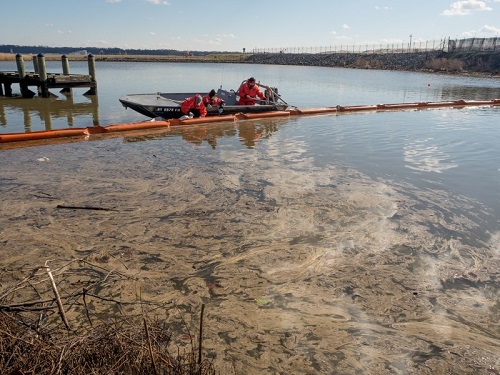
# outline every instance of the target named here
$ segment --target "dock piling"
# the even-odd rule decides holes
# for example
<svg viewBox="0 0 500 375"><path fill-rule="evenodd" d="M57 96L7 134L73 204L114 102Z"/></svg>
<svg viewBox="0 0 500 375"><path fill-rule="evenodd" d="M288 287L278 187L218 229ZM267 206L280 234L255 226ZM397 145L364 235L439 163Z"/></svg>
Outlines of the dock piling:
<svg viewBox="0 0 500 375"><path fill-rule="evenodd" d="M69 61L66 55L62 55L61 57L62 69L64 75L70 75L70 72ZM70 95L73 93L72 92L71 88L67 87L60 89L60 92L66 94Z"/></svg>
<svg viewBox="0 0 500 375"><path fill-rule="evenodd" d="M88 56L88 64L89 74L94 85L89 88L89 90L83 95L96 95L97 93L96 73L95 60L94 56L90 53Z"/></svg>
<svg viewBox="0 0 500 375"><path fill-rule="evenodd" d="M36 95L33 91L29 90L26 80L26 73L24 61L23 57L20 53L16 55L16 60L19 77L19 82L21 94L23 98L31 98Z"/></svg>
<svg viewBox="0 0 500 375"><path fill-rule="evenodd" d="M20 53L16 54L16 62L19 75L20 80L24 80L26 73L25 74L25 69L23 57Z"/></svg>
<svg viewBox="0 0 500 375"><path fill-rule="evenodd" d="M63 73L51 73L47 72L45 62L45 56L42 53L32 56L34 71L26 71L22 54L16 55L17 71L0 71L0 96L12 97L12 84L16 83L20 84L21 94L23 98L31 98L37 94L30 90L28 86L37 86L38 97L49 98L58 96L48 90L58 88L63 93L71 95L74 87L84 87L91 88L83 95L96 95L97 91L96 72L94 56L90 54L88 57L89 75L77 74L70 74L69 60L64 54L61 58Z"/></svg>
<svg viewBox="0 0 500 375"><path fill-rule="evenodd" d="M33 55L32 57L32 61L34 69L34 73L37 74L38 74L39 71L38 66L38 59L36 55Z"/></svg>
<svg viewBox="0 0 500 375"><path fill-rule="evenodd" d="M11 83L9 82L5 82L4 84L4 88L5 96L10 97L12 97L12 90Z"/></svg>
<svg viewBox="0 0 500 375"><path fill-rule="evenodd" d="M41 52L37 57L38 66L39 74L39 95L45 98L51 97L48 88L47 75L44 55Z"/></svg>

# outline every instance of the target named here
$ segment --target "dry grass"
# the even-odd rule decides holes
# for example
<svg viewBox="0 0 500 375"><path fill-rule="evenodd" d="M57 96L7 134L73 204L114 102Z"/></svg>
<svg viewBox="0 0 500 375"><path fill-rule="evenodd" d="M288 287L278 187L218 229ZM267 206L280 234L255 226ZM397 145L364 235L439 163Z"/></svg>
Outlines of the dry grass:
<svg viewBox="0 0 500 375"><path fill-rule="evenodd" d="M164 62L177 62L181 61L190 62L240 62L245 61L251 54L211 54L203 56L162 55L102 55L94 55L97 61L118 61L147 62L151 61ZM4 53L0 53L0 61L16 61L16 54ZM69 61L87 61L87 55L66 55ZM57 61L61 60L61 54L45 54L44 56L46 61ZM31 61L34 55L30 54L24 54L23 57L24 61Z"/></svg>
<svg viewBox="0 0 500 375"><path fill-rule="evenodd" d="M235 54L209 54L211 55L197 56L167 55L96 55L95 57L97 61L119 61L156 62L241 62L246 60L251 55Z"/></svg>
<svg viewBox="0 0 500 375"><path fill-rule="evenodd" d="M425 68L430 69L436 71L441 71L460 72L464 70L465 63L463 61L456 59L438 58L434 58L425 63Z"/></svg>
<svg viewBox="0 0 500 375"><path fill-rule="evenodd" d="M16 61L16 54L4 53L0 53L0 61ZM70 61L87 61L87 56L85 55L69 55L67 56ZM47 54L43 56L45 56L45 60L48 61L60 61L62 55L56 54ZM24 61L31 61L34 55L34 54L22 54Z"/></svg>
<svg viewBox="0 0 500 375"><path fill-rule="evenodd" d="M37 267L19 281L0 291L0 368L3 374L25 375L30 374L128 374L211 375L216 373L211 361L201 360L201 349L196 347L194 337L183 320L176 325L176 334L190 337L190 341L181 352L175 341L171 322L166 321L167 316L175 315L175 308L166 304L142 300L132 300L124 296L123 289L133 289L133 277L102 267L97 263L104 258L100 257L86 258L64 264L51 263L56 266L52 271L46 266ZM51 282L52 275L57 284Z"/></svg>
<svg viewBox="0 0 500 375"><path fill-rule="evenodd" d="M83 374L180 374L184 375L215 374L215 370L209 361L204 361L198 364L195 352L171 355L168 348L172 337L163 322L146 320L148 336L144 328L126 320L99 325L84 334L75 335L54 327L49 330L36 328L33 323L18 314L2 312L0 316L0 367L4 374L71 374L76 375Z"/></svg>
<svg viewBox="0 0 500 375"><path fill-rule="evenodd" d="M5 53L0 53L0 61L15 61L15 54Z"/></svg>

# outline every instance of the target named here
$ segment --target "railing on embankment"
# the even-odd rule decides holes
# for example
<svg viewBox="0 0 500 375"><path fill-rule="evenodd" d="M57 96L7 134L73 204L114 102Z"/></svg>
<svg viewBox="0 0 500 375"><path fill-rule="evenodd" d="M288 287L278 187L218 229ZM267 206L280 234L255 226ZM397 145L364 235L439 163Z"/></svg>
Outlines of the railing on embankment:
<svg viewBox="0 0 500 375"><path fill-rule="evenodd" d="M324 46L310 46L306 47L295 46L264 48L255 48L251 51L255 54L264 53L307 54L329 54L333 53L344 54L381 54L404 53L418 53L435 51L448 52L469 52L500 51L500 37L482 38L471 38L457 39L445 38L438 40L412 40L411 34L408 41L402 41L389 43L367 44L360 43L351 45L347 44Z"/></svg>

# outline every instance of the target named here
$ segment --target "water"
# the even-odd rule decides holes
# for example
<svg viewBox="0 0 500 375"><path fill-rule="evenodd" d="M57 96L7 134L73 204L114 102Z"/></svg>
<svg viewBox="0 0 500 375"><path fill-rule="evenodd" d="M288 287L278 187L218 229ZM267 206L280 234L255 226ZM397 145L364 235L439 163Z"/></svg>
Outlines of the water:
<svg viewBox="0 0 500 375"><path fill-rule="evenodd" d="M301 108L310 108L326 106L409 102L424 101L475 100L500 98L500 87L498 79L476 78L419 73L307 67L224 64L135 63L97 62L99 96L82 96L87 89L74 89L74 95L69 97L59 94L59 99L13 99L0 97L0 131L5 133L97 125L143 121L145 117L121 106L118 98L130 93L195 91L201 88L208 92L213 87L236 88L247 75L253 75L263 82L278 87L286 102ZM443 109L430 111L381 113L338 118L330 116L300 119L299 123L315 129L308 133L310 153L326 163L335 149L335 157L361 167L364 172L377 170L374 174L411 176L417 181L423 172L432 174L440 186L448 181L460 186L459 192L469 194L488 202L498 213L499 189L490 189L498 185L499 155L496 151L500 132L495 120L499 112L498 108ZM88 74L86 62L72 62L71 73ZM49 72L62 72L59 62L47 62ZM15 70L15 62L0 62L0 70ZM448 177L443 182L442 173ZM20 88L13 86L14 92Z"/></svg>
<svg viewBox="0 0 500 375"><path fill-rule="evenodd" d="M68 99L56 90L51 92L60 96L56 99L13 99L0 97L0 131L4 133L43 130L49 128L84 127L96 124L105 125L145 120L144 116L123 108L117 99L130 93L209 91L222 85L226 89L237 89L242 80L251 74L263 83L277 87L287 102L300 108L309 108L328 106L429 101L443 101L461 99L474 100L500 98L498 79L490 79L459 77L407 72L396 72L331 68L229 64L138 63L118 62L97 62L98 97L92 99L82 96L88 88L74 89L74 96ZM88 74L87 62L71 62L70 68L72 74ZM60 62L47 62L47 72L62 73ZM15 62L0 62L0 71L11 71L16 69ZM20 94L18 85L12 85L14 93ZM28 62L26 70L33 70Z"/></svg>
<svg viewBox="0 0 500 375"><path fill-rule="evenodd" d="M0 255L7 270L27 269L46 259L67 259L83 252L112 255L109 267L141 277L143 299L173 300L181 310L195 313L204 302L207 306L205 349L218 365L244 373L371 373L495 373L499 367L498 297L500 193L499 107L475 107L313 116L173 128L148 134L130 134L120 138L10 150L0 144L0 193L3 200L0 221ZM85 89L75 90L73 101L82 104L78 109L43 99L0 99L2 132L36 130L69 126L104 125L144 120L143 116L121 107L117 98L129 93L209 90L214 87L236 88L249 75L278 88L285 101L302 108L342 105L500 98L499 80L414 73L304 67L225 64L97 63L99 97L93 102L81 95ZM56 210L56 204L114 207L117 211L93 212ZM86 64L72 64L72 73L86 73ZM11 272L2 272L1 284L9 285ZM117 286L112 297L129 289ZM48 71L56 71L59 65L48 63Z"/></svg>

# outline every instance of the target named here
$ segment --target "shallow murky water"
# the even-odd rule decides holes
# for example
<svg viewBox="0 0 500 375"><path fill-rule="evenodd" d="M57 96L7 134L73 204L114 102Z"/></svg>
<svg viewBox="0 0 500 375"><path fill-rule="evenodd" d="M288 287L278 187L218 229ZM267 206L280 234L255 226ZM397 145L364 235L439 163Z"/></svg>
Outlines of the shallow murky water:
<svg viewBox="0 0 500 375"><path fill-rule="evenodd" d="M115 270L138 277L137 285L121 290L120 298L134 298L135 288L141 288L143 298L171 302L188 316L198 312L202 303L206 304L204 351L225 371L256 374L293 373L403 373L485 373L499 366L498 306L499 234L489 229L497 221L492 208L466 196L439 189L422 188L405 179L388 179L363 173L344 162L328 163L317 157L305 138L308 130L318 118L288 123L247 123L240 129L185 129L184 138L168 134L6 151L2 152L2 215L0 219L2 255L2 285L7 285L46 259L70 259L86 254L108 254ZM113 212L57 208L58 205L112 208ZM255 126L250 140L246 127Z"/></svg>
<svg viewBox="0 0 500 375"><path fill-rule="evenodd" d="M271 121L251 121L205 127L182 127L152 134L105 140L0 151L0 228L1 284L4 289L50 258L59 263L93 253L107 261L107 267L138 279L130 285L110 285L112 295L135 300L139 288L144 299L171 303L195 331L201 304L206 304L204 351L222 373L255 374L499 374L500 331L499 278L500 260L499 209L500 155L496 152L499 139L497 107L310 117ZM60 206L108 208L112 211L65 209ZM168 316L176 324L179 313Z"/></svg>

